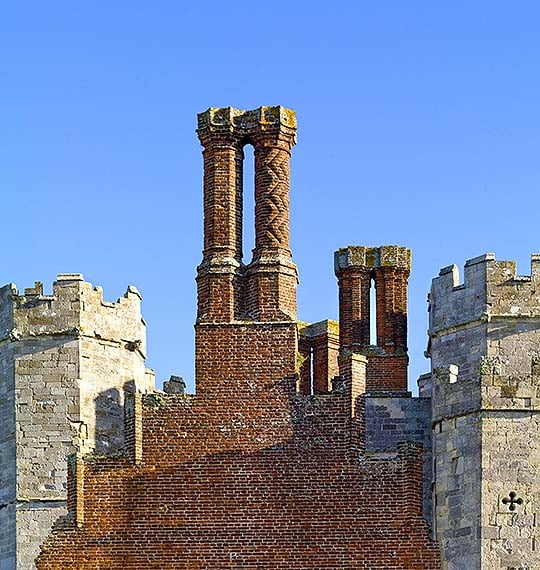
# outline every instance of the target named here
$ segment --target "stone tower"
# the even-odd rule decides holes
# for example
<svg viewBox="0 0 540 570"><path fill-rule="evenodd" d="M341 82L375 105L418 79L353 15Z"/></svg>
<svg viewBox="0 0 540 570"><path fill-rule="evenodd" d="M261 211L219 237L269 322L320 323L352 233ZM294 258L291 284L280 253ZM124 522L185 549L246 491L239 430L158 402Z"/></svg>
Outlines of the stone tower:
<svg viewBox="0 0 540 570"><path fill-rule="evenodd" d="M51 295L44 295L41 283L19 295L14 285L8 285L0 289L0 569L5 570L30 570L42 542L56 519L66 513L67 475L66 455L76 452L114 453L123 447L123 400L125 391L153 389L153 373L145 369L145 326L140 314L140 294L132 286L117 303L104 302L100 288L94 288L78 274L58 275Z"/></svg>
<svg viewBox="0 0 540 570"><path fill-rule="evenodd" d="M432 397L435 534L441 545L444 569L452 570L501 568L508 569L538 569L540 528L540 452L538 444L540 437L540 257L533 254L531 276L517 276L515 261L496 261L492 253L467 261L464 271L464 283L460 284L456 265L444 268L433 282L429 298L430 314L430 353L432 365Z"/></svg>

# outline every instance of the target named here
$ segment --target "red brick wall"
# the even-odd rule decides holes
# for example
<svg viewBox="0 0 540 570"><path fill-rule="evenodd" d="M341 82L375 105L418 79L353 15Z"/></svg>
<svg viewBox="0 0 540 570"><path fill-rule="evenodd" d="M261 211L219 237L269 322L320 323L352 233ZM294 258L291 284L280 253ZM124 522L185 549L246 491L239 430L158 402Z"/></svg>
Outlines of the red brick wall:
<svg viewBox="0 0 540 570"><path fill-rule="evenodd" d="M408 357L406 354L402 355L382 355L370 354L368 357L367 371L366 392L376 394L380 392L397 392L401 393L407 391L407 379Z"/></svg>
<svg viewBox="0 0 540 570"><path fill-rule="evenodd" d="M84 475L84 524L78 529L71 520L60 527L45 548L38 564L38 569L89 569L150 568L163 569L204 568L265 568L269 569L346 568L382 568L439 569L437 546L428 539L427 526L421 515L422 503L421 462L418 448L404 445L397 459L353 461L346 454L348 432L352 425L346 420L344 397L337 394L313 398L297 397L282 400L282 409L265 406L264 399L227 401L181 396L146 396L143 411L143 461L136 466L123 459L86 460Z"/></svg>
<svg viewBox="0 0 540 570"><path fill-rule="evenodd" d="M296 362L297 332L296 323L285 322L281 323L255 323L234 323L206 324L200 323L196 325L196 357L195 362L197 393L206 397L212 396L218 398L252 397L256 398L265 393L267 397L283 378L295 376Z"/></svg>
<svg viewBox="0 0 540 570"><path fill-rule="evenodd" d="M299 376L297 389L300 394L310 395L312 392L312 355L313 349L311 339L307 336L302 335L301 330L298 341L298 369Z"/></svg>

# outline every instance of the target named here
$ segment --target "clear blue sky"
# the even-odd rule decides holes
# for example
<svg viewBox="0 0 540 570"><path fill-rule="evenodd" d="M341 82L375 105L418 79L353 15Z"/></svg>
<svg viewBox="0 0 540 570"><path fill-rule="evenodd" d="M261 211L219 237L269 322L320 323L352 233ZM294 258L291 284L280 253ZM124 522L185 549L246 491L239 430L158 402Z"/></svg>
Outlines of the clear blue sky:
<svg viewBox="0 0 540 570"><path fill-rule="evenodd" d="M299 134L292 161L292 247L300 274L299 319L311 321L337 317L337 291L333 274L333 250L346 245L402 244L414 250L409 293L411 381L430 367L424 356L427 323L426 298L431 279L442 267L493 250L499 259L518 259L520 273L529 274L529 253L539 251L540 161L540 5L536 2L469 1L221 2L33 0L3 3L0 14L0 177L2 238L0 282L15 282L21 290L41 279L49 292L56 273L81 272L112 301L123 294L128 284L135 284L144 296L143 311L148 324L149 363L156 371L159 384L174 372L193 382L193 324L195 316L195 269L202 255L202 162L196 134L196 114L211 106L234 106L246 109L280 104L297 110Z"/></svg>

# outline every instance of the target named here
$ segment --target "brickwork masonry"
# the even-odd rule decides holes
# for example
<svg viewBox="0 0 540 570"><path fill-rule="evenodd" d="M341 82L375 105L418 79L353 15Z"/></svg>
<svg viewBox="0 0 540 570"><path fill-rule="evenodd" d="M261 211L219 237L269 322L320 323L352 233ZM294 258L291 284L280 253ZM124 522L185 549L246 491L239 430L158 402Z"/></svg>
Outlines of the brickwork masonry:
<svg viewBox="0 0 540 570"><path fill-rule="evenodd" d="M258 398L228 400L177 395L150 395L142 398L140 443L143 451L139 461L122 457L114 460L88 457L84 460L83 485L74 482L71 488L79 495L73 500L72 518L58 528L40 556L38 568L79 568L236 568L299 569L314 568L394 568L427 569L439 567L437 545L429 540L427 524L422 517L422 462L419 446L399 444L390 457L372 457L348 453L351 447L346 394L338 393L308 397L291 393L277 409L275 399L270 407Z"/></svg>

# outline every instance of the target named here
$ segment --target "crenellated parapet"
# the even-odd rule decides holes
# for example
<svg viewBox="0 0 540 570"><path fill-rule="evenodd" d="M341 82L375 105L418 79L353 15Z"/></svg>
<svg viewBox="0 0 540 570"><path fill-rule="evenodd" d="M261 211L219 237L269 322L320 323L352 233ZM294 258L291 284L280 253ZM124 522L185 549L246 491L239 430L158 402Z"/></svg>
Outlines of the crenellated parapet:
<svg viewBox="0 0 540 570"><path fill-rule="evenodd" d="M523 359L539 353L540 331L540 255L534 253L531 258L531 274L527 276L517 276L515 261L496 261L494 254L486 254L467 261L463 273L463 283L460 283L458 268L454 265L442 269L433 281L429 298L429 326L430 344L429 351L437 365L455 364L460 367L461 374L472 374L481 355L489 356L497 354L518 372L529 366ZM466 344L469 350L462 350Z"/></svg>
<svg viewBox="0 0 540 570"><path fill-rule="evenodd" d="M146 358L146 339L145 326L140 309L141 295L134 286L129 286L125 294L115 302L104 301L102 287L93 287L91 283L85 282L81 274L60 274L54 282L52 295L43 295L43 283L37 281L33 288L25 288L21 295L13 284L0 288L0 342L8 337L13 340L51 335L69 335L75 337L90 337L123 345L130 350L139 352L142 358Z"/></svg>
<svg viewBox="0 0 540 570"><path fill-rule="evenodd" d="M538 289L540 282L540 254L531 254L531 274L527 276L517 275L516 261L497 261L494 254L489 253L469 260L465 264L463 274L463 283L460 283L459 269L455 264L441 269L438 277L433 280L430 296L430 327L433 331L459 326L469 321L488 318L492 316L525 317L540 316L540 295Z"/></svg>

